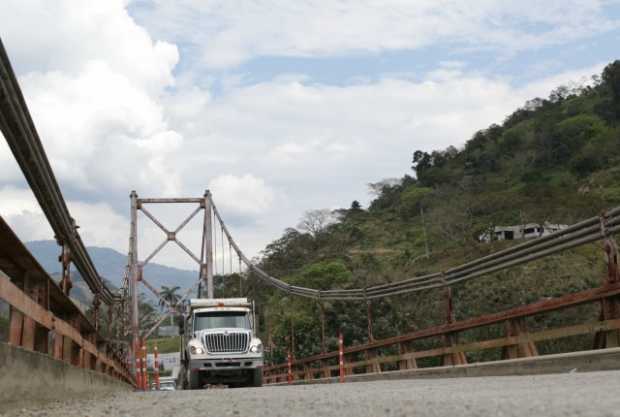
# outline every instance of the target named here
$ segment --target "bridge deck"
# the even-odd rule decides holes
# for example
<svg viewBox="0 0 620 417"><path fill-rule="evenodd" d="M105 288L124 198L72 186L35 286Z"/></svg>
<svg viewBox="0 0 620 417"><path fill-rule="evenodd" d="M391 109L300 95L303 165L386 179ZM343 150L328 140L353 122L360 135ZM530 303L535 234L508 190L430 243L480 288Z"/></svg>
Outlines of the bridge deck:
<svg viewBox="0 0 620 417"><path fill-rule="evenodd" d="M155 417L182 416L310 416L314 417L411 416L421 417L432 416L620 416L620 371L578 373L532 376L435 379L431 380L408 380L352 383L348 384L269 387L256 389L214 389L210 390L119 394L113 400L109 398L52 405L44 410L47 417L88 416L92 417L143 416ZM22 409L8 416L34 417L42 415L39 409L26 410Z"/></svg>

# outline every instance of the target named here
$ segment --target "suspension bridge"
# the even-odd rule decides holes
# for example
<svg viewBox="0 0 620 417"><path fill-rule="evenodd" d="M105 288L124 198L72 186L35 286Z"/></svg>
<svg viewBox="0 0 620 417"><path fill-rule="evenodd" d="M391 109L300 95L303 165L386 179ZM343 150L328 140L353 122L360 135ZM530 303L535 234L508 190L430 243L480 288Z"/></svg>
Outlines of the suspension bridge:
<svg viewBox="0 0 620 417"><path fill-rule="evenodd" d="M615 236L620 230L620 208L612 208L555 233L519 244L443 271L365 288L338 288L322 290L292 285L269 274L247 256L229 231L210 191L196 198L143 198L133 191L129 199L130 219L128 264L121 288L112 290L98 272L80 236L79 229L68 208L3 45L0 40L0 129L51 227L58 245L61 280L56 283L0 216L0 301L9 308L8 340L0 342L0 399L0 411L14 410L15 404L45 407L56 415L200 415L205 409L214 414L271 414L288 410L287 414L307 415L401 415L415 412L421 415L472 414L502 414L594 412L620 413L616 392L620 385L620 348L620 274ZM368 341L364 344L351 344L339 334L339 350L325 350L309 357L295 357L291 352L285 362L268 364L262 369L266 387L250 390L212 390L149 395L144 366L144 342L170 314L178 314L181 303L163 302L168 310L152 328L143 330L138 304L140 285L161 299L159 292L150 282L143 269L168 245L177 245L198 267L195 285L185 293L184 300L195 291L211 299L214 295L214 271L220 258L221 271L246 270L283 294L308 298L320 304L331 301L367 303ZM457 321L453 312L453 285L500 272L594 242L601 243L601 263L605 262L607 271L596 288L564 294L490 314ZM444 293L445 323L384 339L373 338L371 304L376 299L417 293L430 290ZM585 316L571 326L529 329L532 318L588 304L600 305L598 317ZM536 343L580 335L591 335L591 350L540 356ZM151 205L191 205L194 210L173 229L167 228L150 210ZM71 301L72 268L77 270L92 293L91 315L86 315ZM139 218L150 220L162 233L161 243L145 256L139 257ZM202 245L194 250L180 239L179 233L196 217L202 218ZM459 335L478 328L498 328L497 337L460 343ZM500 360L477 363L470 354L490 349L501 350ZM73 400L93 396L95 400L49 405L52 400ZM95 399L104 394L114 395L112 403ZM431 341L434 347L419 349L418 341ZM421 365L426 358L435 358L434 366ZM551 374L525 380L520 375ZM480 376L467 381L444 378ZM574 393L599 400L578 400ZM325 340L325 319L322 314L322 336Z"/></svg>

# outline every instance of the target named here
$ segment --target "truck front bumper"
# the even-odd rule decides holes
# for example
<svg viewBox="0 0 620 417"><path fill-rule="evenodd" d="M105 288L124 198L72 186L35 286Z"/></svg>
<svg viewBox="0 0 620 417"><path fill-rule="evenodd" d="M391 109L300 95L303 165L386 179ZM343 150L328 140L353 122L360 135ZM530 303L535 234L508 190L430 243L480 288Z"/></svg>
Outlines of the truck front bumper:
<svg viewBox="0 0 620 417"><path fill-rule="evenodd" d="M218 371L249 370L262 367L263 365L263 358L260 356L227 356L219 357L210 355L204 357L190 359L190 369L193 371Z"/></svg>

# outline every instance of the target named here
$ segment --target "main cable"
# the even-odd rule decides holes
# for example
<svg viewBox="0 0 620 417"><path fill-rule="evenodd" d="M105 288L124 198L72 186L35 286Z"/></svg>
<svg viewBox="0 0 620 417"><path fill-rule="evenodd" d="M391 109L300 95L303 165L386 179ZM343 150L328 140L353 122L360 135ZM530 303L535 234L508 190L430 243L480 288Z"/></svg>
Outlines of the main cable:
<svg viewBox="0 0 620 417"><path fill-rule="evenodd" d="M263 281L276 288L288 293L314 299L347 301L373 299L449 286L468 280L493 273L579 246L606 238L610 235L620 232L620 207L614 208L598 216L587 219L548 235L508 248L449 269L444 272L438 272L410 278L400 281L372 286L365 288L320 290L292 285L272 276L248 259L234 240L214 203L213 211L218 220L227 239L241 261Z"/></svg>

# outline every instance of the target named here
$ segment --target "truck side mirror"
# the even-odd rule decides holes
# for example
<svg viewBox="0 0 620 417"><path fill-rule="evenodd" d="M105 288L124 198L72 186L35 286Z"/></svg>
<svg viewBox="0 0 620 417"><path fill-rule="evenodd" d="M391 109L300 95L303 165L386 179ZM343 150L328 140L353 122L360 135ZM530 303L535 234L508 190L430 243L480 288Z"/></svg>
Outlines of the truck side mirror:
<svg viewBox="0 0 620 417"><path fill-rule="evenodd" d="M183 335L184 333L184 321L182 316L179 316L177 319L177 325L179 329L179 335Z"/></svg>

